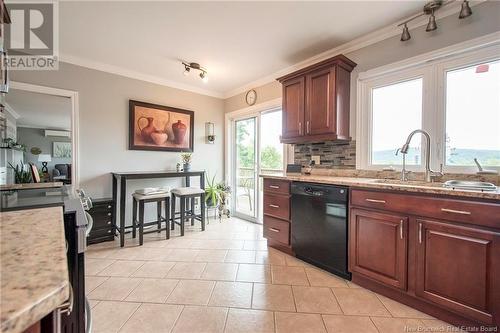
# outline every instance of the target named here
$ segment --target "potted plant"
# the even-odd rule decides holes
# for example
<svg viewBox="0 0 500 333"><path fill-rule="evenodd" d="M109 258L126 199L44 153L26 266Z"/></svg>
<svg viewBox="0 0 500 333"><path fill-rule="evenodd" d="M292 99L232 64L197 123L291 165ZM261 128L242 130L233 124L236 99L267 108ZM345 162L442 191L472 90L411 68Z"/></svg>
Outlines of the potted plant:
<svg viewBox="0 0 500 333"><path fill-rule="evenodd" d="M192 153L187 153L187 152L185 153L181 153L181 158L183 165L183 171L185 172L190 171L191 162L192 158Z"/></svg>
<svg viewBox="0 0 500 333"><path fill-rule="evenodd" d="M207 181L207 185L209 185L205 187L205 200L208 207L214 207L218 204L220 197L220 191L218 186L219 185L215 183L215 176L210 180L209 178Z"/></svg>
<svg viewBox="0 0 500 333"><path fill-rule="evenodd" d="M227 209L228 201L228 197L230 196L231 192L231 187L224 182L219 182L216 187L219 191L219 197L220 201L219 208L219 214L224 215L228 217L230 216L230 212L228 208Z"/></svg>
<svg viewBox="0 0 500 333"><path fill-rule="evenodd" d="M29 169L22 162L14 167L9 161L9 167L14 171L15 181L16 184L30 183L31 181L31 173Z"/></svg>

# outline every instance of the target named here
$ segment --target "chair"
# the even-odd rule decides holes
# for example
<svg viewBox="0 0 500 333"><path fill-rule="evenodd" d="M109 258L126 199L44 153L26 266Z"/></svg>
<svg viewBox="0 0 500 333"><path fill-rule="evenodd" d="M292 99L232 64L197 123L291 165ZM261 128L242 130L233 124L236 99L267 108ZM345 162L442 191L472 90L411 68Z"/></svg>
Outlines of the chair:
<svg viewBox="0 0 500 333"><path fill-rule="evenodd" d="M203 189L194 187L182 187L180 188L175 188L171 191L172 197L171 210L172 222L171 229L174 230L176 224L180 226L181 230L181 236L184 236L185 226L184 226L186 219L191 219L191 225L194 225L194 220L199 220L201 223L201 230L204 231L205 229L205 192ZM194 204L191 205L191 209L187 210L186 207L188 204L188 200L193 200L199 196L201 205L200 214L195 214L194 209ZM180 198L180 210L178 219L176 216L176 198Z"/></svg>
<svg viewBox="0 0 500 333"><path fill-rule="evenodd" d="M165 193L146 194L132 193L133 198L132 227L132 237L136 239L136 229L139 228L139 245L143 245L144 234L155 232L159 233L164 230L166 231L166 239L170 239L170 227L169 223L170 219L170 193L164 192ZM157 220L150 222L144 222L144 215L145 203L155 202L157 205ZM157 228L152 230L144 231L144 226L151 226L157 224ZM162 202L165 202L165 217L161 215ZM165 222L165 227L162 229L162 222ZM139 215L137 218L137 208Z"/></svg>
<svg viewBox="0 0 500 333"><path fill-rule="evenodd" d="M72 169L72 165L70 164L55 164L52 173L52 177L54 181L61 181L65 184L71 184Z"/></svg>

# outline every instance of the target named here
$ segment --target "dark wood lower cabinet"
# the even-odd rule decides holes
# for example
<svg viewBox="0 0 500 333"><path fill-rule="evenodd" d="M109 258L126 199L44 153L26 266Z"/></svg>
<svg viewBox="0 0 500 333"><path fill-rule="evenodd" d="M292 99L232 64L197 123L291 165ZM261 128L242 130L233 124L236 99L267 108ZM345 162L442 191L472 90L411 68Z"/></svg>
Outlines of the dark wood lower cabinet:
<svg viewBox="0 0 500 333"><path fill-rule="evenodd" d="M407 230L408 218L399 214L379 213L367 210L357 209L351 210L349 253L350 258L349 265L350 272L357 272L365 275L373 279L400 289L406 290L407 280Z"/></svg>
<svg viewBox="0 0 500 333"><path fill-rule="evenodd" d="M94 224L92 229L87 239L87 244L94 244L103 242L108 241L113 241L115 234L115 227L113 224L113 220L114 204L111 198L105 198L101 199L97 199L93 200L93 208L89 212L93 219Z"/></svg>
<svg viewBox="0 0 500 333"><path fill-rule="evenodd" d="M451 199L393 192L352 189L349 229L349 266L355 283L406 304L452 324L483 330L500 325L500 203Z"/></svg>
<svg viewBox="0 0 500 333"><path fill-rule="evenodd" d="M418 231L417 258L416 295L478 321L493 324L493 306L495 301L492 297L494 288L493 284L499 284L500 280L496 280L491 265L500 265L499 240L499 235L493 232L460 226L451 225L443 221L422 219L417 219Z"/></svg>

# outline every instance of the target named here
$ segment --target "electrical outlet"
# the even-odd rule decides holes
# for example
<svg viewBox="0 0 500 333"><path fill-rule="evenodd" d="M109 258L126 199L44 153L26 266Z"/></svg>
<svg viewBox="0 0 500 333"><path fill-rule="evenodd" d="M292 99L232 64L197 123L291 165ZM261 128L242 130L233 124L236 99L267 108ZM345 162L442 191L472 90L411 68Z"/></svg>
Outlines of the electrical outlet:
<svg viewBox="0 0 500 333"><path fill-rule="evenodd" d="M315 165L320 165L320 156L318 155L314 155L312 156L311 157L311 161L312 159L315 163Z"/></svg>

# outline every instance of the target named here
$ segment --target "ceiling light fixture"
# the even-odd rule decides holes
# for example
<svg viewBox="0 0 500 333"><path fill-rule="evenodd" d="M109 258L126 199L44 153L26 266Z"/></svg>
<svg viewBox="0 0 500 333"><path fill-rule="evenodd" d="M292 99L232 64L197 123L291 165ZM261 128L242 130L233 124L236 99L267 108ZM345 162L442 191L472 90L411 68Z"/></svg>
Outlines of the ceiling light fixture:
<svg viewBox="0 0 500 333"><path fill-rule="evenodd" d="M190 63L184 62L181 63L184 65L184 70L183 74L186 76L188 76L190 72L191 68L192 69L200 71L199 75L203 82L208 82L208 74L207 70L200 65L200 64L193 62Z"/></svg>
<svg viewBox="0 0 500 333"><path fill-rule="evenodd" d="M405 22L403 29L403 33L402 31L401 39L399 40L403 41L406 41L411 39L411 34L410 36L409 30L406 23Z"/></svg>
<svg viewBox="0 0 500 333"><path fill-rule="evenodd" d="M412 21L422 16L429 15L429 19L426 28L427 33L428 32L437 30L437 25L436 21L435 12L439 9L450 4L455 3L455 0L450 0L446 1L442 0L433 0L425 4L421 13L414 15L398 25L398 27L403 26L402 34L400 40L404 42L410 40L411 38L407 24ZM461 11L460 9L459 19L463 19L472 15L472 11L469 4L469 0L464 0L461 5Z"/></svg>
<svg viewBox="0 0 500 333"><path fill-rule="evenodd" d="M472 15L472 11L469 5L469 1L465 0L462 3L460 12L459 17L459 19L462 19L468 17Z"/></svg>

